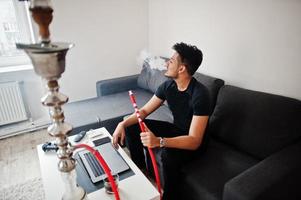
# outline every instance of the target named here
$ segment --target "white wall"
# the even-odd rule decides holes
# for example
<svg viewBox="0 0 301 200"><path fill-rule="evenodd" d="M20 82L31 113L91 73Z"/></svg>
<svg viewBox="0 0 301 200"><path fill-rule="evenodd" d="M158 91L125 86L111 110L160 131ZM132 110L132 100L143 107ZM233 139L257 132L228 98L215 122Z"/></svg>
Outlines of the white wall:
<svg viewBox="0 0 301 200"><path fill-rule="evenodd" d="M60 80L61 91L69 97L70 101L75 101L90 98L96 96L96 89L95 85L97 81L110 78L123 76L137 73L142 69L136 65L136 58L140 51L148 46L148 0L91 0L87 1L79 0L52 0L54 11L54 16L53 21L50 26L52 41L72 42L76 46L69 51L66 57L67 61L65 72ZM34 121L46 119L49 119L48 112L40 103L40 99L45 93L45 89L40 78L31 70L17 71L4 73L0 73L0 81L23 81L25 98Z"/></svg>
<svg viewBox="0 0 301 200"><path fill-rule="evenodd" d="M301 72L301 58L300 54L301 50L301 1L297 0L229 0L225 1L211 0L191 0L187 1L175 0L149 0L149 46L152 53L166 56L170 56L171 52L171 46L175 43L181 41L197 45L204 52L204 60L199 72L219 77L223 79L229 84L251 89L269 92L288 96L301 99L301 86L300 82Z"/></svg>
<svg viewBox="0 0 301 200"><path fill-rule="evenodd" d="M90 98L96 96L96 89L95 85L97 81L110 78L134 74L139 72L140 70L136 63L136 57L142 49L148 46L148 0L91 0L87 1L79 0L53 0L54 11L54 19L51 26L52 41L67 41L75 43L75 47L68 52L67 57L67 63L66 70L61 79L61 91L70 97L70 101Z"/></svg>

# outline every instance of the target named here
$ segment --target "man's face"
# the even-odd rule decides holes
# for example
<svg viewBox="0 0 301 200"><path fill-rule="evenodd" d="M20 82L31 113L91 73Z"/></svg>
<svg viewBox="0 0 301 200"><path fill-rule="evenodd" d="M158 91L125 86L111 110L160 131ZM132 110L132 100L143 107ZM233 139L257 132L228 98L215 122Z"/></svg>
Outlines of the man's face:
<svg viewBox="0 0 301 200"><path fill-rule="evenodd" d="M165 76L172 78L177 78L178 76L179 67L181 66L181 63L179 55L176 51L171 58L166 62L167 71L165 72Z"/></svg>

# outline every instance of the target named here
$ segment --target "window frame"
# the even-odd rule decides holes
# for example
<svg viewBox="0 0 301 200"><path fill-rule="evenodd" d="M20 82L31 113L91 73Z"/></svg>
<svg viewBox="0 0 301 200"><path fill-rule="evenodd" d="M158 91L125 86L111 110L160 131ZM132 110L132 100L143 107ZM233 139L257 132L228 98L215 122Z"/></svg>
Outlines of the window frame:
<svg viewBox="0 0 301 200"><path fill-rule="evenodd" d="M22 42L27 43L34 43L35 41L35 37L34 33L31 19L30 14L28 9L29 7L29 2L25 1L13 0L11 0L13 4L15 11L15 15L18 27L21 35L25 35L26 36L22 37ZM0 57L0 73L3 72L15 71L33 68L31 64L31 62L28 56L25 53L22 55Z"/></svg>

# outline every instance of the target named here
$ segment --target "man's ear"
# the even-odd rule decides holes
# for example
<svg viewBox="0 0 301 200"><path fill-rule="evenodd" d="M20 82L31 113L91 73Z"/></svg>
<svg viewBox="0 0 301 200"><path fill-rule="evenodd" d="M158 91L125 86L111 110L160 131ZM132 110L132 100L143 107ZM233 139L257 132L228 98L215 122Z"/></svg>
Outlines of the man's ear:
<svg viewBox="0 0 301 200"><path fill-rule="evenodd" d="M181 64L179 68L179 73L182 73L187 70L186 65L182 64Z"/></svg>

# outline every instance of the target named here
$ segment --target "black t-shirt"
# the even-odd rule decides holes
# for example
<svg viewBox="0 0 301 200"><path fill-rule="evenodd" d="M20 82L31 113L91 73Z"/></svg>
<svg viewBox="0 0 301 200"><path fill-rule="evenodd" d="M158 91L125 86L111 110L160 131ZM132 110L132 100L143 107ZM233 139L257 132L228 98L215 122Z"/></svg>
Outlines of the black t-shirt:
<svg viewBox="0 0 301 200"><path fill-rule="evenodd" d="M183 131L184 134L188 134L191 122L193 115L200 116L208 116L209 114L210 103L209 100L209 94L207 88L196 80L195 78L192 78L186 90L184 91L179 91L176 84L174 80L170 79L161 84L157 90L155 94L157 97L163 100L166 100L174 118L174 124Z"/></svg>

